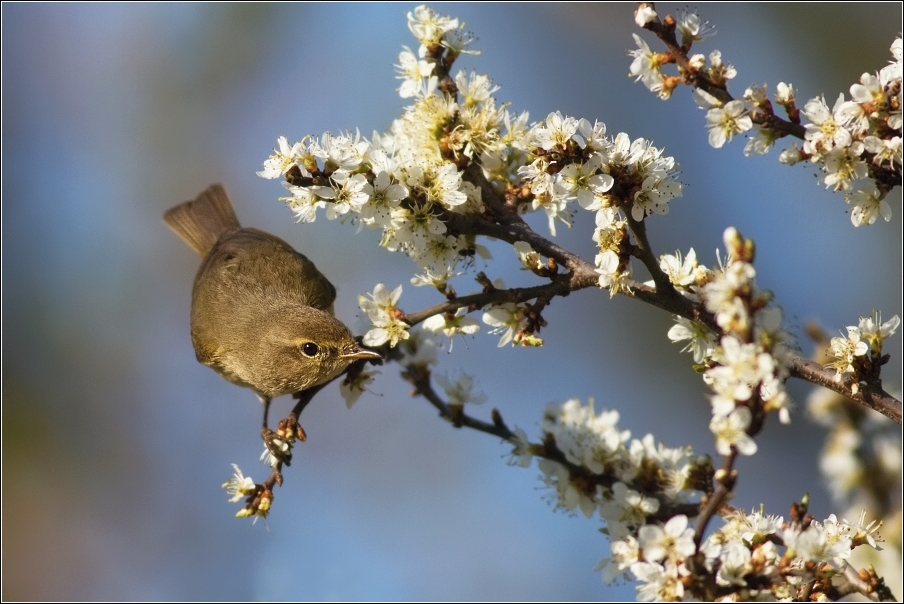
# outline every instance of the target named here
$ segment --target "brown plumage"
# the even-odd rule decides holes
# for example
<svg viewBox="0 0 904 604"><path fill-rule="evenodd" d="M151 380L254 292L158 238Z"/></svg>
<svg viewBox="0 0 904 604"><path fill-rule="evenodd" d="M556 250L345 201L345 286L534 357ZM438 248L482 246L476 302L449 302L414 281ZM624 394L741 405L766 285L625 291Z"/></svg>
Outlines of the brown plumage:
<svg viewBox="0 0 904 604"><path fill-rule="evenodd" d="M241 227L222 185L213 185L195 199L173 207L164 214L164 222L203 257L192 291L191 336L198 360L213 369L230 382L253 389L265 405L272 398L305 390L325 383L338 376L355 360L381 358L377 353L359 347L346 326L332 315L336 290L310 260L279 238L257 229Z"/></svg>

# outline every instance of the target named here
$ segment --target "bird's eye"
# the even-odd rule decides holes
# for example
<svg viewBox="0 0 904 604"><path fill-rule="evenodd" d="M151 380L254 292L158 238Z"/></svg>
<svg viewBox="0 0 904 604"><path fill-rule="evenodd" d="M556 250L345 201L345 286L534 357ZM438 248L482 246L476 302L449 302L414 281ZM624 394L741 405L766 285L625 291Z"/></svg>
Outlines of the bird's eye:
<svg viewBox="0 0 904 604"><path fill-rule="evenodd" d="M319 348L315 343L311 342L306 342L300 347L303 354L308 357L313 357L317 355Z"/></svg>

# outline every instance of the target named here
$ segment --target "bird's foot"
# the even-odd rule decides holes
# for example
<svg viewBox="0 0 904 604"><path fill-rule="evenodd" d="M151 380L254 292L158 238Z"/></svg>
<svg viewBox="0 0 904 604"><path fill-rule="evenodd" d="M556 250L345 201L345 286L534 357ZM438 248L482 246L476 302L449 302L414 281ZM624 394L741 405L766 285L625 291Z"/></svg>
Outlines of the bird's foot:
<svg viewBox="0 0 904 604"><path fill-rule="evenodd" d="M261 459L268 459L271 466L276 467L278 463L289 466L292 458L292 447L295 442L306 440L306 434L303 428L298 422L296 417L291 415L280 421L275 431L268 428L262 428L261 433L266 449Z"/></svg>

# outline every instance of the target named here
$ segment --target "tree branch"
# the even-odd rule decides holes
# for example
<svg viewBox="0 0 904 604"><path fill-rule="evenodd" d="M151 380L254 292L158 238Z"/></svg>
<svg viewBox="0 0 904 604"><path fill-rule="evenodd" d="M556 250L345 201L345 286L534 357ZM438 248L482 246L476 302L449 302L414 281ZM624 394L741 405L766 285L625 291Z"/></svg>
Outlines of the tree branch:
<svg viewBox="0 0 904 604"><path fill-rule="evenodd" d="M828 369L809 359L801 357L793 357L789 363L789 369L792 376L829 389L880 413L890 418L898 424L902 424L902 402L890 395L880 388L860 384L856 392L853 391L852 384L847 381L835 381L836 372Z"/></svg>
<svg viewBox="0 0 904 604"><path fill-rule="evenodd" d="M717 99L724 105L736 99L728 91L725 83L716 83L702 70L691 65L688 55L688 50L678 43L675 34L674 21L670 27L657 18L646 24L644 28L654 33L667 48L670 55L674 60L688 85L706 92ZM783 136L790 135L803 141L806 129L801 124L780 118L773 113L770 106L768 111L751 113L751 119L756 124L771 129Z"/></svg>

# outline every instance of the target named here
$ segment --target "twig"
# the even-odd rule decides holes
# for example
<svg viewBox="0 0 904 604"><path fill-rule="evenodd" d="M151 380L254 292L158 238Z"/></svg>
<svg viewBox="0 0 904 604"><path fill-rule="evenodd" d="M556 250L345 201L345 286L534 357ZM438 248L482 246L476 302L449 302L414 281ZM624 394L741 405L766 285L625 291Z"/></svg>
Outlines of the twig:
<svg viewBox="0 0 904 604"><path fill-rule="evenodd" d="M726 85L714 83L706 73L691 65L687 52L676 40L674 26L669 27L657 18L647 24L643 27L655 34L665 45L684 77L686 83L691 86L702 90L713 96L724 105L736 99L728 92ZM785 120L771 113L761 113L757 112L750 117L754 123L774 130L781 136L790 135L804 141L805 128L800 124Z"/></svg>
<svg viewBox="0 0 904 604"><path fill-rule="evenodd" d="M902 402L879 388L861 385L854 394L852 385L844 381L835 381L835 371L826 368L811 360L801 357L793 357L788 364L791 376L825 387L880 413L890 418L898 424L902 424Z"/></svg>
<svg viewBox="0 0 904 604"><path fill-rule="evenodd" d="M492 409L493 423L484 422L466 414L462 408L450 405L442 399L432 386L430 371L419 365L406 365L403 377L413 385L415 389L413 394L422 396L439 411L441 417L457 428L465 427L498 437L514 444L519 444L514 434L506 425L497 409ZM581 476L587 484L600 485L609 488L620 479L612 475L604 474L590 474L587 469L570 462L553 443L546 442L542 445L530 444L532 455L559 463L567 469L572 476ZM659 511L649 517L653 520L666 521L677 514L683 514L689 517L700 515L702 503L676 503L663 498L657 493L648 491L636 484L631 487L641 491L646 495L660 501Z"/></svg>
<svg viewBox="0 0 904 604"><path fill-rule="evenodd" d="M430 372L413 365L405 366L403 375L415 388L415 393L422 396L438 410L441 417L458 427L466 427L510 441L514 439L514 434L503 421L499 412L494 409L494 419L499 419L490 424L472 417L459 410L453 410L452 406L442 400L433 388L430 378Z"/></svg>
<svg viewBox="0 0 904 604"><path fill-rule="evenodd" d="M724 458L723 466L716 474L717 486L713 493L709 496L701 513L696 526L694 540L699 550L707 526L712 517L719 511L733 489L736 478L736 473L733 469L733 465L737 457L737 451L733 446L731 453Z"/></svg>

